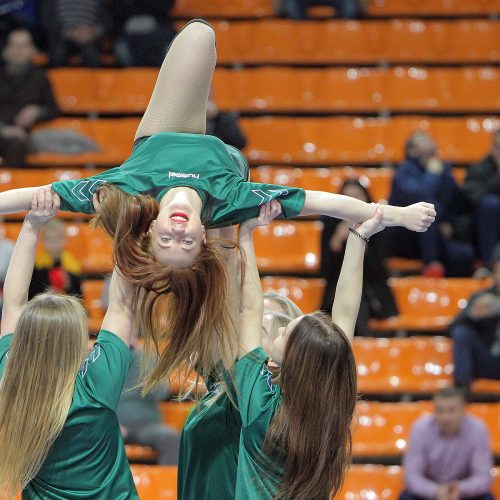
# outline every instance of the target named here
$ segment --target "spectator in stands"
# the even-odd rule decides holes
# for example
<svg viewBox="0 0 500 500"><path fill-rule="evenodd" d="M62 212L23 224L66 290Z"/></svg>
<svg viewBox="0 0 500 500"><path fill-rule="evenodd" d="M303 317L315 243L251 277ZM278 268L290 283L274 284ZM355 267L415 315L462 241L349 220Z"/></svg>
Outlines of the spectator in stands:
<svg viewBox="0 0 500 500"><path fill-rule="evenodd" d="M368 323L371 317L381 318L387 318L398 314L397 307L391 290L387 283L389 275L384 262L384 244L383 233L374 236L367 248L365 258L366 265L363 280L363 292L354 335L363 336L370 336L371 334ZM331 310L345 251L346 244L349 234L349 224L344 221L327 217L322 217L324 228L322 235L321 252L321 274L327 281L322 302L321 309L327 311ZM371 204L372 200L366 188L356 179L349 179L344 184L341 190L341 194L359 199Z"/></svg>
<svg viewBox="0 0 500 500"><path fill-rule="evenodd" d="M140 369L143 357L142 351L132 344L133 362L129 369L122 394L117 409L117 414L124 440L126 444L138 444L152 447L159 452L158 464L163 465L177 465L180 441L180 434L170 427L164 424L162 420L162 415L159 408L159 402L167 399L170 394L167 386L158 386L143 397L140 390L137 386L140 379Z"/></svg>
<svg viewBox="0 0 500 500"><path fill-rule="evenodd" d="M14 243L8 239L3 236L0 231L0 313L2 309L3 300L2 295L3 286L6 276L11 257L14 249Z"/></svg>
<svg viewBox="0 0 500 500"><path fill-rule="evenodd" d="M494 132L492 139L492 147L490 153L482 160L468 169L464 185L464 194L474 214L476 234L480 258L486 265L490 264L495 245L499 242L500 230L500 128Z"/></svg>
<svg viewBox="0 0 500 500"><path fill-rule="evenodd" d="M43 231L43 240L45 249L37 256L35 263L35 267L29 291L29 298L48 290L82 297L81 284L81 267L79 262L69 251L65 249L66 243L66 228L64 223L59 219L52 219L45 224Z"/></svg>
<svg viewBox="0 0 500 500"><path fill-rule="evenodd" d="M413 234L403 233L396 228L392 229L392 253L398 257L420 259L425 263L424 274L428 276L471 276L474 260L474 250L472 245L455 238L455 223L458 213L459 190L452 174L451 166L439 159L435 142L429 134L419 131L412 134L405 145L406 159L397 168L393 181L389 204L403 206L420 198L435 204L438 214L437 223L425 233Z"/></svg>
<svg viewBox="0 0 500 500"><path fill-rule="evenodd" d="M137 386L140 378L140 369L143 357L142 350L138 349L137 341L131 343L131 350L133 354L133 362L129 369L117 410L117 414L125 444L136 444L153 447L159 454L158 461L159 465L177 465L180 442L180 434L162 422L162 416L158 406L160 401L167 400L170 394L167 385L158 386L143 397L140 390ZM109 288L111 280L111 274L105 277L101 300L103 308L107 310L109 298Z"/></svg>
<svg viewBox="0 0 500 500"><path fill-rule="evenodd" d="M207 121L206 134L217 137L227 144L241 150L247 145L247 139L240 127L238 121L239 119L237 113L225 112L221 112L214 98L214 92L212 86L209 96L207 107Z"/></svg>
<svg viewBox="0 0 500 500"><path fill-rule="evenodd" d="M169 15L176 0L114 0L112 8L115 36L115 42L114 49L120 66L160 66L163 60L168 47L177 33Z"/></svg>
<svg viewBox="0 0 500 500"><path fill-rule="evenodd" d="M2 54L5 65L0 70L0 155L4 164L15 167L24 166L24 159L28 149L28 142L29 132L35 123L55 117L58 113L58 108L53 94L51 85L44 71L33 66L33 60L36 51L30 32L24 29L16 29L11 31L7 38Z"/></svg>
<svg viewBox="0 0 500 500"><path fill-rule="evenodd" d="M50 65L57 67L66 65L69 52L75 50L81 54L84 66L91 67L100 67L100 42L105 30L106 22L105 0L41 0L40 7L41 22L46 34L49 47Z"/></svg>
<svg viewBox="0 0 500 500"><path fill-rule="evenodd" d="M328 6L335 7L336 11L337 17L341 19L355 19L361 17L363 10L363 0L283 0L277 2L278 6L278 12L291 19L298 20L304 20L308 18L307 13L307 9L312 6Z"/></svg>
<svg viewBox="0 0 500 500"><path fill-rule="evenodd" d="M400 500L434 499L441 500L457 500L461 499L494 500L490 490L492 483L491 470L493 463L489 432L482 421L465 413L465 403L464 394L458 388L448 388L437 393L434 399L434 414L423 416L415 422L412 428L407 452L404 458L405 491L400 495Z"/></svg>
<svg viewBox="0 0 500 500"><path fill-rule="evenodd" d="M500 252L500 245L494 251L493 278L494 282L492 286L472 295L467 306L458 316L450 328L450 332L454 342L453 352L454 364L454 379L456 385L468 389L474 378L486 378L500 380Z"/></svg>

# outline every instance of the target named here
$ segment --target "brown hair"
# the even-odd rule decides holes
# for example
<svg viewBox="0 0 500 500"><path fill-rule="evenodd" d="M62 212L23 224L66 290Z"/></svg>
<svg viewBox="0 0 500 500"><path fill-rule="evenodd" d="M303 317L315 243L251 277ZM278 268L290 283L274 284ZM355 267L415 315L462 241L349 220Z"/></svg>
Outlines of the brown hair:
<svg viewBox="0 0 500 500"><path fill-rule="evenodd" d="M134 302L134 314L144 342L145 353L150 355L150 362L144 364L143 377L140 384L146 393L177 369L195 360L200 373L211 373L216 360L220 358L227 369L234 363L237 347L236 332L230 318L227 302L228 276L223 257L215 240L202 245L199 255L190 267L178 268L157 263L150 250L149 227L159 212L159 205L156 199L143 195L131 196L111 185L104 185L98 192L100 203L98 214L93 221L94 225L100 225L114 238L113 253L114 263L128 280L137 286Z"/></svg>
<svg viewBox="0 0 500 500"><path fill-rule="evenodd" d="M26 305L15 328L0 388L0 444L2 451L0 458L0 497L13 496L33 479L39 471L52 445L63 429L72 401L76 378L88 348L87 316L82 304L74 297L46 293L37 296Z"/></svg>
<svg viewBox="0 0 500 500"><path fill-rule="evenodd" d="M280 374L280 382L283 400L272 420L264 442L263 449L269 459L284 468L276 499L312 500L324 500L337 493L341 487L351 458L351 423L353 418L357 396L356 367L351 345L346 335L322 313L315 313L304 316L294 328L287 341Z"/></svg>

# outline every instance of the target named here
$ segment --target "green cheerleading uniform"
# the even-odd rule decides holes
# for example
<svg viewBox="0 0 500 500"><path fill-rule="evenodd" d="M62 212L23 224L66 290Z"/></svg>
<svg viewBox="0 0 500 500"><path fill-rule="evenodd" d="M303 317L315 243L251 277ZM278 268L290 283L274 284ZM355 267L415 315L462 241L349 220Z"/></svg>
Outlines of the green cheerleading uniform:
<svg viewBox="0 0 500 500"><path fill-rule="evenodd" d="M209 377L206 383L209 392L192 411L185 424L182 432L179 455L178 474L178 500L217 500L234 499L238 464L238 455L241 426L241 420L238 411L225 392L209 405L207 401L214 397L215 391L214 379ZM229 374L225 374L225 379L231 391L232 384Z"/></svg>
<svg viewBox="0 0 500 500"><path fill-rule="evenodd" d="M61 210L94 214L92 197L96 190L104 184L109 183L132 195L142 194L155 197L159 202L169 189L182 186L194 189L200 197L203 204L201 220L209 228L223 227L241 223L259 215L259 206L274 199L278 199L282 207L281 218L288 219L299 215L304 205L305 193L303 189L259 183L246 182L248 174L248 163L240 151L225 144L217 138L209 135L174 133L169 132L156 134L137 142L130 157L120 166L86 179L66 180L53 183L51 188L61 196Z"/></svg>
<svg viewBox="0 0 500 500"><path fill-rule="evenodd" d="M102 329L93 350L83 364L76 378L73 400L62 432L56 440L36 477L29 483L22 493L23 500L78 500L82 499L103 500L134 500L139 499L128 462L115 410L119 400L125 378L132 359L129 348L119 337ZM0 377L2 376L8 358L12 335L6 335L0 339ZM54 369L48 365L46 369Z"/></svg>
<svg viewBox="0 0 500 500"><path fill-rule="evenodd" d="M271 421L282 400L280 388L272 383L272 375L267 366L268 356L260 346L244 356L236 363L236 387L241 420L242 424L238 461L238 470L235 500L272 500L278 489L279 481L283 471L277 465L269 463L262 451L263 443Z"/></svg>

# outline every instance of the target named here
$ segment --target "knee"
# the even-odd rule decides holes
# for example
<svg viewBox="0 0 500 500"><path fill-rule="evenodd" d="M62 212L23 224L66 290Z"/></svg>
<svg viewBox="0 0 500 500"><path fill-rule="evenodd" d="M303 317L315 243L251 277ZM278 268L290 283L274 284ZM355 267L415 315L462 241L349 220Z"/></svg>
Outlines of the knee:
<svg viewBox="0 0 500 500"><path fill-rule="evenodd" d="M451 328L450 332L453 340L455 344L460 344L462 345L468 343L474 334L472 330L466 326L462 325L456 325Z"/></svg>
<svg viewBox="0 0 500 500"><path fill-rule="evenodd" d="M482 213L489 213L493 212L496 213L500 213L500 196L494 194L485 195L481 200L478 205L478 210Z"/></svg>
<svg viewBox="0 0 500 500"><path fill-rule="evenodd" d="M205 42L215 43L215 33L211 25L204 21L199 19L198 19L188 24L182 31L184 34L184 32L190 36L195 36L199 40Z"/></svg>

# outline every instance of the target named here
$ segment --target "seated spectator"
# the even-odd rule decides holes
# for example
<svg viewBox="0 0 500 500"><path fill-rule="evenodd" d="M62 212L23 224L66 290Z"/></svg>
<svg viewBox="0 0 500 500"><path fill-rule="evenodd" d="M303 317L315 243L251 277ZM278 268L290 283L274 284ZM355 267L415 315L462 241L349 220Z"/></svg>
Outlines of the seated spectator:
<svg viewBox="0 0 500 500"><path fill-rule="evenodd" d="M406 160L398 166L394 177L389 201L391 205L403 206L420 200L424 200L435 205L437 213L436 223L423 233L413 233L403 232L398 228L391 229L392 254L399 257L423 260L425 266L424 274L428 276L440 277L444 275L455 277L471 276L474 262L474 250L472 245L455 238L455 221L458 215L459 190L452 173L451 166L438 158L436 145L432 137L426 133L418 131L412 134L406 143Z"/></svg>
<svg viewBox="0 0 500 500"><path fill-rule="evenodd" d="M177 465L180 441L180 434L170 427L164 424L159 406L159 402L167 399L170 395L167 387L160 386L151 391L143 397L140 390L137 386L140 378L140 370L142 359L142 351L131 345L133 352L133 361L126 378L122 394L117 409L117 414L124 440L126 444L137 444L154 448L159 454L158 465Z"/></svg>
<svg viewBox="0 0 500 500"><path fill-rule="evenodd" d="M284 0L278 2L279 6L278 11L286 17L296 20L304 20L308 18L307 13L307 9L312 6L330 6L335 8L337 17L341 19L355 19L361 17L363 10L363 0Z"/></svg>
<svg viewBox="0 0 500 500"><path fill-rule="evenodd" d="M46 32L47 41L49 46L50 65L56 67L65 66L71 51L76 51L81 54L84 66L91 67L100 67L100 42L105 30L106 18L105 4L104 0L40 0L40 13L43 27Z"/></svg>
<svg viewBox="0 0 500 500"><path fill-rule="evenodd" d="M500 380L500 252L500 246L496 247L494 254L493 275L494 282L493 286L472 295L469 300L467 307L460 313L450 328L450 333L453 339L454 380L456 385L468 390L474 378L486 378Z"/></svg>
<svg viewBox="0 0 500 500"><path fill-rule="evenodd" d="M14 242L11 241L3 236L3 235L0 231L0 313L2 309L2 292L3 286L6 276L11 257L14 249Z"/></svg>
<svg viewBox="0 0 500 500"><path fill-rule="evenodd" d="M387 282L389 273L385 266L384 257L384 235L381 233L374 236L367 247L365 260L366 264L363 279L363 292L354 335L363 336L370 336L369 319L374 318L382 319L398 315L398 310L392 292ZM344 221L327 217L321 217L324 225L321 246L321 275L327 282L321 306L322 310L331 311L334 296L344 256L347 239L349 235L349 224ZM366 188L356 179L348 179L342 187L341 194L362 200L371 204L372 200Z"/></svg>
<svg viewBox="0 0 500 500"><path fill-rule="evenodd" d="M33 66L33 60L36 51L31 34L26 29L14 29L8 36L2 54L5 65L0 71L0 156L4 165L16 167L23 166L28 147L29 132L35 123L55 117L58 113L58 108L53 93L51 85L44 71Z"/></svg>
<svg viewBox="0 0 500 500"><path fill-rule="evenodd" d="M66 228L64 223L58 219L52 219L44 225L42 235L45 249L37 256L35 263L35 267L29 291L30 298L49 289L53 291L82 297L81 284L81 267L79 262L69 251L65 249L66 241Z"/></svg>
<svg viewBox="0 0 500 500"><path fill-rule="evenodd" d="M465 413L465 402L463 393L459 389L449 388L438 392L434 399L434 414L423 416L415 422L412 428L406 454L403 460L405 484L405 491L400 495L400 500L417 500L422 499L455 500L463 499L490 500L494 498L490 491L492 483L491 470L493 462L488 429L482 421Z"/></svg>
<svg viewBox="0 0 500 500"><path fill-rule="evenodd" d="M240 127L238 122L239 118L236 113L226 112L221 112L214 98L213 87L210 92L207 108L207 121L206 134L215 136L227 144L241 150L247 145L247 139Z"/></svg>
<svg viewBox="0 0 500 500"><path fill-rule="evenodd" d="M494 248L500 240L500 128L492 135L492 147L490 153L482 160L468 169L463 188L464 194L474 215L474 219L479 255L486 266L490 264Z"/></svg>
<svg viewBox="0 0 500 500"><path fill-rule="evenodd" d="M134 66L160 66L171 42L176 34L176 30L170 18L170 14L175 0L114 0L112 10L114 24L115 40L114 50L120 65L125 67Z"/></svg>

